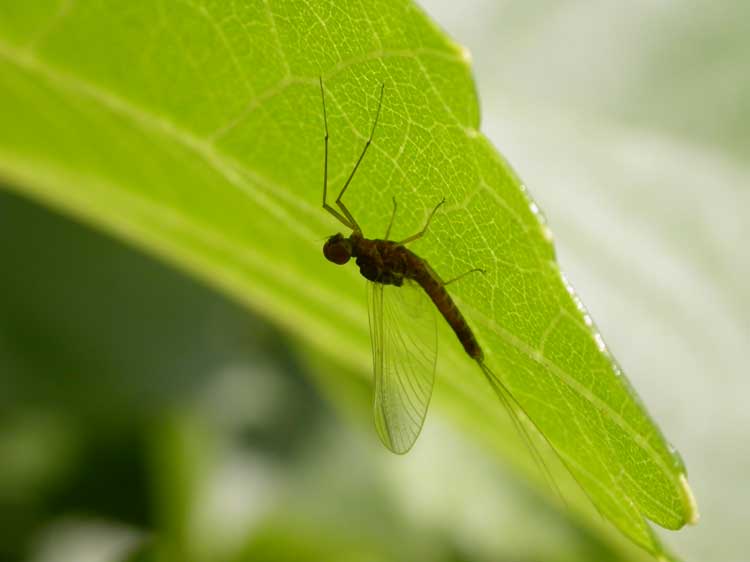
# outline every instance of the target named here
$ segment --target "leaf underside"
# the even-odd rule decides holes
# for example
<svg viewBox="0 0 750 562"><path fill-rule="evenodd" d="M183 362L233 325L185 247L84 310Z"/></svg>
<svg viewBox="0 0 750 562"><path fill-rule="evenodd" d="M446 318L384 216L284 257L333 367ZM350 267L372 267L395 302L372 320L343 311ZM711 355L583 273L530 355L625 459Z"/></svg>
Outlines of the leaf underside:
<svg viewBox="0 0 750 562"><path fill-rule="evenodd" d="M394 195L400 203L393 239L416 232L435 203L445 196L447 203L435 217L428 236L412 245L445 279L477 266L488 274L468 277L450 288L487 355L487 362L546 436L598 510L634 542L657 555L663 551L645 518L673 530L696 518L682 466L638 401L579 300L558 270L548 227L521 182L479 130L479 111L467 55L410 2L333 3L317 2L165 2L106 3L85 1L7 2L0 9L0 179L21 192L129 240L217 286L315 346L370 375L368 326L363 284L354 267L335 268L320 255L320 240L338 228L320 208L324 135L317 77L326 81L331 153L329 171L333 189L345 180L367 137L382 82L386 91L377 135L346 196L347 204L368 236L377 237L385 230ZM443 325L438 372L453 407L500 442L512 431L474 364Z"/></svg>

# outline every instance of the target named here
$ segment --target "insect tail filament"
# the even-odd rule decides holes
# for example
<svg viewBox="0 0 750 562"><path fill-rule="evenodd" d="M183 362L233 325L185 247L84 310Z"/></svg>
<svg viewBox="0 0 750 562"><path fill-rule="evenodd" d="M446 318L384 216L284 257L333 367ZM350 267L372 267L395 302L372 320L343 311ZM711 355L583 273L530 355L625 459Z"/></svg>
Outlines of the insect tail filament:
<svg viewBox="0 0 750 562"><path fill-rule="evenodd" d="M567 503L548 466L545 462L539 450L533 441L531 436L518 415L517 410L522 412L528 419L532 419L518 401L510 392L503 382L493 372L484 362L481 358L476 361L485 376L485 377L505 408L516 430L529 451L537 467L544 476L551 488L553 488L563 504L567 506ZM554 448L545 437L546 442L547 441L554 452Z"/></svg>

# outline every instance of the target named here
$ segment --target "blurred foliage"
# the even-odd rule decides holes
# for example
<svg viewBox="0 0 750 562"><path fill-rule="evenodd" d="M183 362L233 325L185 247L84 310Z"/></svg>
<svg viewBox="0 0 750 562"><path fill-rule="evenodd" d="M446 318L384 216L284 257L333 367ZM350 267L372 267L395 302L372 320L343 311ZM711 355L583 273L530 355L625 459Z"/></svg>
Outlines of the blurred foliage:
<svg viewBox="0 0 750 562"><path fill-rule="evenodd" d="M295 450L295 428L302 425L313 429L318 407L314 393L297 377L277 378L294 369L277 332L255 322L232 304L163 266L3 192L0 201L0 250L4 272L0 279L0 364L2 368L2 432L0 440L4 469L0 485L2 547L19 548L45 519L71 512L93 513L139 527L154 523L149 477L150 436L173 413L189 407L205 389L211 376L226 375L242 381L247 376L243 403L233 405L248 410L241 439L272 456L283 458ZM270 388L259 405L253 385L260 391L263 380ZM283 399L287 407L277 412L271 399ZM263 372L266 363L273 376ZM285 384L292 392L282 393Z"/></svg>

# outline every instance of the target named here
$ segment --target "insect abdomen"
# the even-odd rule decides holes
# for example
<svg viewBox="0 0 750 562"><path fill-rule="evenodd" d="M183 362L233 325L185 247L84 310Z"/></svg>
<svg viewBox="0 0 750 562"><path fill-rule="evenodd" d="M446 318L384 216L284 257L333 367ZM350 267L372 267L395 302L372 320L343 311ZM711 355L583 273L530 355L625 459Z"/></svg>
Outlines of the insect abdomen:
<svg viewBox="0 0 750 562"><path fill-rule="evenodd" d="M425 263L420 260L419 266L414 268L417 273L413 278L424 290L453 330L468 355L476 360L483 360L483 353L470 327L443 284Z"/></svg>

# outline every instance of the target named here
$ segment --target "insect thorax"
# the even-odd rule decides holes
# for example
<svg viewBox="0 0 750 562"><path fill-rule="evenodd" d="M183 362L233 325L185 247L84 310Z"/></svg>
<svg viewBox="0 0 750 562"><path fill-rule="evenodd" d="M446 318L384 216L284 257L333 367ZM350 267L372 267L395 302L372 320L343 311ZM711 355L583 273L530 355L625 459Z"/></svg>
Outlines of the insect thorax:
<svg viewBox="0 0 750 562"><path fill-rule="evenodd" d="M356 262L362 276L373 282L390 285L402 286L406 267L404 252L406 249L390 241L384 240L372 240L361 238L354 240L353 249Z"/></svg>
<svg viewBox="0 0 750 562"><path fill-rule="evenodd" d="M383 284L399 286L403 285L403 275L388 271L384 268L379 266L376 261L369 256L361 256L356 259L356 263L360 270L361 275L370 281Z"/></svg>

